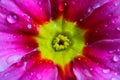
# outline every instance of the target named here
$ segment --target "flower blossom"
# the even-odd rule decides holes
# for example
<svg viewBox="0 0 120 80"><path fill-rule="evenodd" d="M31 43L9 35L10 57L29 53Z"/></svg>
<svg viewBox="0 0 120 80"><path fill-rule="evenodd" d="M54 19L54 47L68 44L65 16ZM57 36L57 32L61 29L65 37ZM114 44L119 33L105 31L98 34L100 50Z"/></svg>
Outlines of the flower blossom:
<svg viewBox="0 0 120 80"><path fill-rule="evenodd" d="M0 0L0 80L120 80L120 0Z"/></svg>

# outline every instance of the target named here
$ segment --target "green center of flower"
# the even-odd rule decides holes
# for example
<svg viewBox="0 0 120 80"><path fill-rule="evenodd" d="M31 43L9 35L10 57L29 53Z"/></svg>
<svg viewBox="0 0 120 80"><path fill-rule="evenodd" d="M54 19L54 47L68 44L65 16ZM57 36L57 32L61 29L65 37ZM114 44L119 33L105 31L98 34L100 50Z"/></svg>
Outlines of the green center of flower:
<svg viewBox="0 0 120 80"><path fill-rule="evenodd" d="M56 39L53 39L52 45L55 51L59 51L67 49L70 45L71 43L70 39L66 36L61 34L58 35L54 38Z"/></svg>
<svg viewBox="0 0 120 80"><path fill-rule="evenodd" d="M60 19L53 21L52 19L50 22L43 25L40 25L39 34L39 36L35 37L39 45L38 49L40 50L41 54L41 58L44 59L49 59L53 61L54 63L59 65L64 66L69 62L75 58L73 57L79 56L77 55L82 55L82 50L84 46L84 34L86 31L81 29L77 27L75 23L66 21L61 18Z"/></svg>

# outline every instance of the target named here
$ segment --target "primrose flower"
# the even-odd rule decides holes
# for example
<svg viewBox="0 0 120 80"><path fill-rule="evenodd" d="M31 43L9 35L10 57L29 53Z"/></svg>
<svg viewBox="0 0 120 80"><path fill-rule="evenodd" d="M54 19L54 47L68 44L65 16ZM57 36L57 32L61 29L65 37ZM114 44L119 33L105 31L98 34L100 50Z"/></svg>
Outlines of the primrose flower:
<svg viewBox="0 0 120 80"><path fill-rule="evenodd" d="M120 80L120 0L0 0L0 80Z"/></svg>

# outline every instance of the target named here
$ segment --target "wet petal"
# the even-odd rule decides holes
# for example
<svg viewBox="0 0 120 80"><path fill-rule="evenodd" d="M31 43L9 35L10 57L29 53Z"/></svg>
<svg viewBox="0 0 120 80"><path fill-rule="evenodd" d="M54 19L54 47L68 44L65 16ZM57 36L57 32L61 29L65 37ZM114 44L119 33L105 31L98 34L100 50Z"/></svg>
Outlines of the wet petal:
<svg viewBox="0 0 120 80"><path fill-rule="evenodd" d="M51 4L51 11L52 19L56 19L60 17L62 14L64 10L64 0L50 0Z"/></svg>
<svg viewBox="0 0 120 80"><path fill-rule="evenodd" d="M79 57L75 59L73 63L73 70L77 79L78 80L119 80L120 78L120 76L116 73L108 68L102 67L101 67L97 64L84 57Z"/></svg>
<svg viewBox="0 0 120 80"><path fill-rule="evenodd" d="M57 69L54 64L50 61L46 60L40 60L40 53L36 52L34 52L34 53L26 55L21 61L15 64L14 64L9 68L5 71L0 73L0 80L28 80L26 79L33 80L56 80L57 74Z"/></svg>
<svg viewBox="0 0 120 80"><path fill-rule="evenodd" d="M38 33L37 30L36 24L35 24L31 18L32 17L30 17L26 14L21 11L15 4L15 3L9 0L3 0L1 1L0 2L0 27L1 25L0 30L2 32L13 33L22 34L20 33L25 34L36 34Z"/></svg>
<svg viewBox="0 0 120 80"><path fill-rule="evenodd" d="M102 22L100 22L102 23L95 26L94 27L89 29L85 36L85 40L87 44L91 44L97 41L107 39L119 39L120 37L120 16L116 16L118 17L114 17L106 21Z"/></svg>
<svg viewBox="0 0 120 80"><path fill-rule="evenodd" d="M68 0L67 3L66 9L67 7L66 14L65 15L68 20L73 21L80 21L84 19L91 14L93 10L99 7L109 1L110 0Z"/></svg>
<svg viewBox="0 0 120 80"><path fill-rule="evenodd" d="M84 28L89 28L98 26L98 25L108 21L110 21L108 20L113 18L114 20L114 17L120 16L120 0L111 0L111 1L105 4L99 8L93 11L93 12L90 16L86 18L87 19L82 22L82 26L86 27Z"/></svg>
<svg viewBox="0 0 120 80"><path fill-rule="evenodd" d="M101 66L104 66L110 69L111 69L116 72L120 74L120 66L119 68L120 64L120 39L111 39L113 40L107 39L109 40L102 40L94 43L85 47L84 50L84 55L91 59L93 61L97 63L101 64Z"/></svg>
<svg viewBox="0 0 120 80"><path fill-rule="evenodd" d="M14 1L18 6L18 7L24 11L24 12L28 14L37 21L41 23L43 23L47 21L49 21L49 20L51 16L51 12L50 1L48 0L14 0Z"/></svg>
<svg viewBox="0 0 120 80"><path fill-rule="evenodd" d="M32 52L30 54L26 55L18 62L10 66L9 68L2 72L0 72L0 80L17 80L28 70L36 63L34 62L38 62L36 61L40 59L40 53L36 51Z"/></svg>
<svg viewBox="0 0 120 80"><path fill-rule="evenodd" d="M10 66L12 64L20 60L21 58L22 57L26 54L30 53L32 51L38 46L35 40L32 38L28 36L19 35L4 33L0 32L0 59L1 57L0 64L0 72L4 70Z"/></svg>

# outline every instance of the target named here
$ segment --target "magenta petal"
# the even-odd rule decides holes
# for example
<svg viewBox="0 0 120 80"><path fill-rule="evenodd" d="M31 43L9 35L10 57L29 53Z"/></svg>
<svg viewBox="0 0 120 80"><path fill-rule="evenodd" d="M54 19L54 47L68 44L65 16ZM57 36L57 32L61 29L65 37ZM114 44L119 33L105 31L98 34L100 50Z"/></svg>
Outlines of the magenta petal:
<svg viewBox="0 0 120 80"><path fill-rule="evenodd" d="M24 76L24 73L28 70L36 63L39 58L40 54L39 56L39 52L34 52L32 53L31 53L22 58L21 61L18 62L12 65L4 71L2 72L0 72L0 80L19 80L19 79L23 74Z"/></svg>
<svg viewBox="0 0 120 80"><path fill-rule="evenodd" d="M18 6L18 7L28 14L33 18L38 21L38 22L43 23L46 21L50 21L49 20L51 16L51 12L50 1L48 0L14 0L14 1Z"/></svg>
<svg viewBox="0 0 120 80"><path fill-rule="evenodd" d="M64 10L64 0L50 0L51 4L51 13L52 19L56 19L61 16Z"/></svg>
<svg viewBox="0 0 120 80"><path fill-rule="evenodd" d="M27 54L31 52L36 48L37 48L38 45L37 44L35 41L35 40L28 36L19 35L4 33L0 32L0 72L6 69L7 68L12 64L20 60L22 56L23 57L26 53Z"/></svg>
<svg viewBox="0 0 120 80"><path fill-rule="evenodd" d="M33 80L56 80L57 78L57 69L53 63L44 61L43 62L41 61L40 63L34 66L28 71L25 72L27 73L24 73L22 77L21 76L20 80L28 80L26 79Z"/></svg>
<svg viewBox="0 0 120 80"><path fill-rule="evenodd" d="M101 67L96 63L95 63L84 57L78 57L80 58L76 58L73 63L73 70L75 75L77 79L78 80L120 80L120 76L115 72L114 72L108 68L105 68Z"/></svg>
<svg viewBox="0 0 120 80"><path fill-rule="evenodd" d="M107 39L109 40L102 40L94 43L85 47L84 51L84 55L91 59L93 61L97 63L101 64L101 66L104 66L109 68L115 71L120 74L120 39L115 39L111 40Z"/></svg>
<svg viewBox="0 0 120 80"><path fill-rule="evenodd" d="M21 11L15 4L16 3L11 2L13 1L7 0L3 0L5 1L0 1L0 32L14 33L21 34L21 33L24 34L37 34L37 28L35 24L32 24L33 22L30 17Z"/></svg>
<svg viewBox="0 0 120 80"><path fill-rule="evenodd" d="M99 22L102 24L99 24L93 27L88 30L85 36L85 39L86 43L91 44L97 41L107 39L119 39L120 37L120 17L116 16L118 17L114 17L103 22Z"/></svg>
<svg viewBox="0 0 120 80"><path fill-rule="evenodd" d="M66 8L67 6L66 14L65 15L68 20L73 21L81 21L91 14L93 10L99 7L105 3L109 1L110 0L68 0L67 3Z"/></svg>
<svg viewBox="0 0 120 80"><path fill-rule="evenodd" d="M108 19L111 19L115 17L120 16L120 0L111 0L111 1L105 4L99 8L93 11L93 12L90 16L85 19L87 20L84 20L83 25L85 27L89 28L94 27L104 22L106 22L110 20ZM110 23L108 22L108 23L106 25Z"/></svg>

